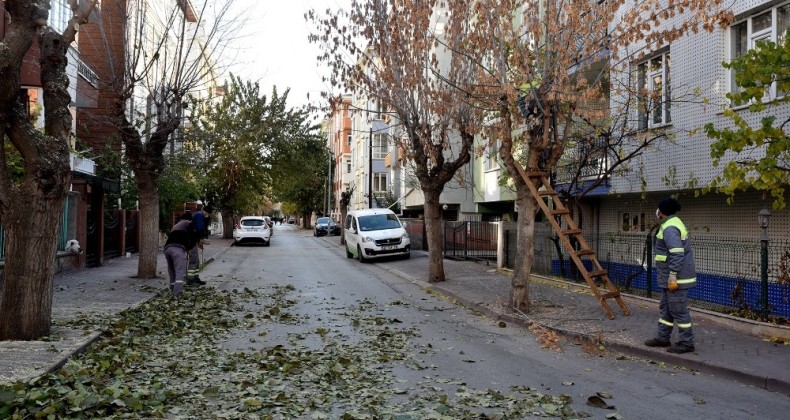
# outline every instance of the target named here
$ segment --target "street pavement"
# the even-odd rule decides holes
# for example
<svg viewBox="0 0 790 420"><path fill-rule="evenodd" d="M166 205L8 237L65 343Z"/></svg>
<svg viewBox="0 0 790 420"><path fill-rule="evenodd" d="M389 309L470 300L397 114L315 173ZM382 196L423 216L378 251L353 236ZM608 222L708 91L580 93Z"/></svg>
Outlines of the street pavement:
<svg viewBox="0 0 790 420"><path fill-rule="evenodd" d="M428 261L427 252L413 251L410 260L382 260L372 264L492 318L500 320L503 326L536 324L556 331L568 338L566 346L586 340L608 350L735 380L748 385L790 395L790 346L771 338L783 338L790 343L790 329L704 311L692 310L696 352L679 355L643 346L643 341L654 334L658 317L658 301L624 295L631 316L623 316L613 299L607 300L615 314L615 319L609 320L588 287L534 275L530 287L531 313L515 313L508 309L510 282L509 273L499 271L493 266L477 262L444 260L444 266L447 282L427 284ZM135 307L168 288L164 255L160 255L158 269L161 278L148 280L135 279L137 257L109 259L102 267L69 271L56 275L54 283L52 337L46 341L0 341L0 384L32 380L63 365L71 355L82 351L93 342L101 338L102 331L65 326L84 317L114 316L126 309ZM204 252L205 261L210 264L230 247L232 241L213 237ZM320 238L338 245L338 258L346 258L339 244L339 237Z"/></svg>

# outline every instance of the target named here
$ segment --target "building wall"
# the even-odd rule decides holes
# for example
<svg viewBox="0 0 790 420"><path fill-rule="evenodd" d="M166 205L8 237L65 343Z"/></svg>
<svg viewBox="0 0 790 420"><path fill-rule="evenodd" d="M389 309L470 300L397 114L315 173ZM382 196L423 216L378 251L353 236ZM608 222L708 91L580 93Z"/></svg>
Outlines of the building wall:
<svg viewBox="0 0 790 420"><path fill-rule="evenodd" d="M705 195L695 198L693 193L682 194L677 198L683 208L678 214L684 222L692 235L716 237L727 239L759 240L760 230L757 224L757 215L764 205L757 192L745 192L738 195L732 204L728 204L725 196L718 194ZM625 196L611 195L601 200L599 221L601 233L624 233L628 235L645 236L647 231L622 232L622 216L624 212L645 214L646 229L656 223L655 212L658 202L667 196L662 194L650 194L645 201L638 195ZM790 212L784 210L773 213L768 231L770 237L785 240L790 238ZM789 192L786 199L790 199Z"/></svg>
<svg viewBox="0 0 790 420"><path fill-rule="evenodd" d="M83 141L97 151L103 150L109 138L115 135L117 130L112 122L115 103L112 84L124 69L125 63L124 56L125 48L123 20L116 14L119 8L125 8L126 0L117 0L101 9L101 22L81 25L80 30L79 47L81 58L97 75L98 92L95 99L95 103L77 109L76 130L77 138ZM120 141L115 145L120 151Z"/></svg>
<svg viewBox="0 0 790 420"><path fill-rule="evenodd" d="M681 38L670 45L671 63L670 70L673 101L671 129L674 134L674 142L663 142L645 153L642 157L631 165L632 172L612 177L612 191L616 193L638 193L642 190L641 180L646 180L645 188L647 192L670 191L687 188L692 185L706 186L721 172L720 167L714 167L710 155L710 146L712 142L701 128L710 121L717 127L731 126L730 120L722 115L726 102L725 94L729 91L729 74L720 64L729 58L729 38L727 29L718 29L710 33L704 31ZM781 2L765 0L745 0L732 3L734 12L738 15L749 14L755 7L776 5ZM781 119L790 117L790 105L772 108L763 114L754 114L745 109L738 111L751 122L757 121L765 115L776 115ZM730 154L723 161L728 161L734 157Z"/></svg>

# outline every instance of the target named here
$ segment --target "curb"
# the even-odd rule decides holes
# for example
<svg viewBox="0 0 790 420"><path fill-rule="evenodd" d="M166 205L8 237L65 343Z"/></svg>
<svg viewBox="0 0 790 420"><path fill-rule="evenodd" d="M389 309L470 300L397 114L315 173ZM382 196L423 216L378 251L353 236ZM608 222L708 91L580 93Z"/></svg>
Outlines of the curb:
<svg viewBox="0 0 790 420"><path fill-rule="evenodd" d="M84 353L88 347L101 340L103 335L107 333L107 330L96 330L83 342L73 350L63 354L63 356L45 369L45 374L54 373L68 362L74 356ZM147 299L143 299L128 306L127 310L136 308L148 301L160 295L167 288L162 288ZM210 257L204 261L203 267L214 261L228 250L229 247L224 247L223 249L217 252L214 256ZM42 375L38 375L27 380L39 378Z"/></svg>
<svg viewBox="0 0 790 420"><path fill-rule="evenodd" d="M790 381L783 380L759 375L708 362L704 362L665 352L652 350L620 342L613 341L604 343L606 347L622 353L682 366L704 373L716 375L770 391L790 394ZM522 326L528 326L535 324L560 334L570 339L580 338L587 341L598 342L598 337L591 335L544 325L527 317L521 317L506 313L501 313L443 288L438 284L432 284L415 278L397 269L377 264L377 266L397 276L415 283L422 287L441 294L457 301L466 307L481 313L492 319L505 321Z"/></svg>

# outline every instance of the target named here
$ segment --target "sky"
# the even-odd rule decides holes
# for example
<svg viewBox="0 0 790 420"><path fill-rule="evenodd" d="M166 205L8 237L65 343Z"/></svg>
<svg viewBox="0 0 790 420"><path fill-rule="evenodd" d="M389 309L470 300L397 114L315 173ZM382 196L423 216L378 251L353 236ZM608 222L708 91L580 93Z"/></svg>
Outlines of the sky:
<svg viewBox="0 0 790 420"><path fill-rule="evenodd" d="M269 93L274 85L280 94L287 88L291 88L288 100L289 106L295 107L321 101L321 92L331 90L330 86L321 81L322 76L328 76L328 70L317 62L316 57L320 51L317 45L309 43L307 38L311 29L303 14L312 8L322 13L329 7L337 8L339 4L349 4L347 0L235 0L234 5L247 20L242 29L242 36L234 45L238 50L229 70L245 79L259 82L262 92Z"/></svg>

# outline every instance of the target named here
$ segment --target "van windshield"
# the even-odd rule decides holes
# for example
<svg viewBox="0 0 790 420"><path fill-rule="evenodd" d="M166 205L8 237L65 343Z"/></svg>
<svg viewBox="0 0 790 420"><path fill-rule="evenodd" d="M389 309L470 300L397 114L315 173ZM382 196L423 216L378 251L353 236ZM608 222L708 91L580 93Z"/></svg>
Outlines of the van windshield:
<svg viewBox="0 0 790 420"><path fill-rule="evenodd" d="M380 214L378 215L362 216L358 218L359 224L360 231L369 231L391 229L400 228L401 225L395 214Z"/></svg>

